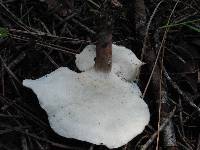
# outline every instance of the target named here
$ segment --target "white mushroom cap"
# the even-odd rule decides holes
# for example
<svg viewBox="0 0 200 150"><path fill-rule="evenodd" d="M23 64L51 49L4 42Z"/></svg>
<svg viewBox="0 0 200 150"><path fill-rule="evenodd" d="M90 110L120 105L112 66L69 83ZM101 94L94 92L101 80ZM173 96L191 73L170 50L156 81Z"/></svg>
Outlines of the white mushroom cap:
<svg viewBox="0 0 200 150"><path fill-rule="evenodd" d="M143 64L130 49L128 49L122 46L119 46L112 44L112 68L113 72L121 78L126 80L131 81L135 80L139 72L139 70L142 64ZM95 62L94 60L96 56L96 46L94 45L87 45L81 53L76 55L76 65L80 71L86 71L90 69L94 66Z"/></svg>
<svg viewBox="0 0 200 150"><path fill-rule="evenodd" d="M80 74L73 72L67 68L60 68L46 76L36 80L24 80L23 85L32 89L36 93L42 108L47 112L50 124L53 130L62 136L69 138L79 139L80 140L85 141L99 145L102 144L110 148L116 148L125 144L142 132L144 128L149 122L149 111L147 106L144 101L140 97L141 93L136 84L132 84L123 81L114 74L112 72L108 77L99 75L93 71L85 72Z"/></svg>
<svg viewBox="0 0 200 150"><path fill-rule="evenodd" d="M49 121L52 129L60 135L67 138L72 138L88 142L99 145L101 144L105 145L109 148L116 148L124 145L143 131L144 127L148 124L150 117L148 107L141 97L141 93L136 83L130 83L121 79L113 70L108 74L100 73L95 72L95 69L91 68L84 72L78 73L72 71L65 67L61 67L53 72L38 79L34 80L24 80L23 85L32 89L37 96L41 107L47 112ZM118 63L114 65L119 68ZM118 61L123 63L122 59ZM116 57L114 58L120 59Z"/></svg>

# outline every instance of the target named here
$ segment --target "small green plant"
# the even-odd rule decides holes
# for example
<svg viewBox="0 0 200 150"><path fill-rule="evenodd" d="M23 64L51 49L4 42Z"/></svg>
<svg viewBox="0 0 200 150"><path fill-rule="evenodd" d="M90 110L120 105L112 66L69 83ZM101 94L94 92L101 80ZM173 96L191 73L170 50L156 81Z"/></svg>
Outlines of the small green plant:
<svg viewBox="0 0 200 150"><path fill-rule="evenodd" d="M4 38L8 36L9 34L9 33L8 29L0 27L0 38Z"/></svg>
<svg viewBox="0 0 200 150"><path fill-rule="evenodd" d="M195 32L200 32L200 28L195 27L194 23L200 22L200 19L196 19L196 20L187 21L173 24L171 24L160 27L161 29L164 28L168 28L180 26L185 26L191 29L192 30L197 31Z"/></svg>

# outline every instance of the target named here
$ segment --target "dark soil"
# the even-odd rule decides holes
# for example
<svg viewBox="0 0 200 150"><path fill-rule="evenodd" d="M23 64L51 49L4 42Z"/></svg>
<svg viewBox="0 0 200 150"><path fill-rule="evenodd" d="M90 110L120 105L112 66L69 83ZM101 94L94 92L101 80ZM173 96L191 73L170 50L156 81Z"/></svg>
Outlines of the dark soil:
<svg viewBox="0 0 200 150"><path fill-rule="evenodd" d="M82 50L88 43L95 43L95 34L98 28L98 23L99 9L97 5L101 6L100 1L84 0L75 0L61 1L47 0L44 2L37 0L2 0L0 3L0 25L3 29L8 30L9 34L5 37L0 37L0 63L1 61L0 82L0 150L39 150L84 149L104 150L108 148L102 146L98 146L72 139L67 139L58 135L50 128L47 116L45 112L39 105L36 95L30 90L22 86L22 80L28 78L35 79L51 72L61 66L66 66L75 71L79 72L74 63L74 55ZM127 0L126 1L118 0L121 6L109 5L106 8L113 21L113 42L119 45L123 45L133 50L134 53L146 63L141 69L139 84L142 91L144 91L150 76L156 57L159 52L159 47L161 47L161 53L158 60L157 65L162 72L161 76L157 75L155 70L152 81L148 87L144 98L149 106L151 114L151 121L144 131L125 146L118 149L122 150L141 149L158 129L159 115L159 102L157 97L159 92L155 87L158 83L154 82L156 77L163 83L167 94L167 112L162 111L167 119L172 112L175 111L171 118L174 129L173 131L176 138L175 145L166 145L163 137L164 133L160 132L159 145L156 147L157 139L153 139L148 149L173 149L171 148L179 149L200 150L200 46L200 1L196 0L192 0L179 1L176 7L177 0L173 0L163 1L158 8L154 16L152 15L154 11L160 0L145 1L146 9L146 24L141 24L146 28L143 30L139 30L135 27L138 23L136 19L136 8L135 1ZM151 16L153 16L148 33L146 33L147 26ZM172 14L169 23L171 27L164 27L169 20L170 14ZM166 29L168 30L166 36L163 35ZM166 77L165 73L168 73L170 80ZM164 43L161 44L164 36ZM144 53L141 51L145 47ZM178 85L178 90L174 85Z"/></svg>

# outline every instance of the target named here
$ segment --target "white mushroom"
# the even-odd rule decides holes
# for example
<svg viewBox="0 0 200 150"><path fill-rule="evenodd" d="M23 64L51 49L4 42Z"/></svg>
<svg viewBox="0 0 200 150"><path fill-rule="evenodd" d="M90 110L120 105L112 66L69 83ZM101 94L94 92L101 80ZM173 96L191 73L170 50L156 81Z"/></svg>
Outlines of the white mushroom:
<svg viewBox="0 0 200 150"><path fill-rule="evenodd" d="M101 144L105 145L109 148L116 148L126 144L128 142L143 131L144 127L149 123L149 111L147 106L141 97L141 93L136 83L132 83L124 80L123 79L129 80L134 79L139 70L138 67L142 64L131 51L123 47L110 44L103 48L99 54L97 55L110 54L105 57L99 57L94 64L95 51L94 53L95 46L88 46L84 52L76 57L77 58L76 63L79 69L85 72L77 73L72 71L65 67L62 67L45 76L35 80L24 80L23 85L32 89L37 96L41 106L47 113L50 124L53 130L63 137L72 138L88 142L99 145ZM112 54L109 50L113 47L113 64L110 63ZM103 71L112 71L106 73Z"/></svg>

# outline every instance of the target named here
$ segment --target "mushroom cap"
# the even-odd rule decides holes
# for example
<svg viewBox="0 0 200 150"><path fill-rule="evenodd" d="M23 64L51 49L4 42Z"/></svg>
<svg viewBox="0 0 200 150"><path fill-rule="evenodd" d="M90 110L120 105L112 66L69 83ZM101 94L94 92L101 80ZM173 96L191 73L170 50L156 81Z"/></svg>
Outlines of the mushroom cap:
<svg viewBox="0 0 200 150"><path fill-rule="evenodd" d="M53 72L38 79L34 80L24 80L23 85L32 89L38 98L41 106L47 113L50 124L53 130L63 137L72 138L88 142L99 145L101 144L105 145L109 148L116 148L126 144L128 142L143 131L144 127L148 124L150 117L148 107L141 97L141 92L136 84L127 82L118 77L114 71L108 74L100 73L96 73L94 69L80 73L74 72L65 67L61 67Z"/></svg>
<svg viewBox="0 0 200 150"><path fill-rule="evenodd" d="M132 81L135 80L139 73L139 70L142 64L143 64L130 49L128 49L122 46L118 46L114 44L112 44L112 71L118 76L122 79L124 79L128 81ZM94 67L95 62L94 60L96 56L96 46L94 45L89 45L85 47L81 53L76 55L76 65L80 71L85 71L89 70Z"/></svg>

